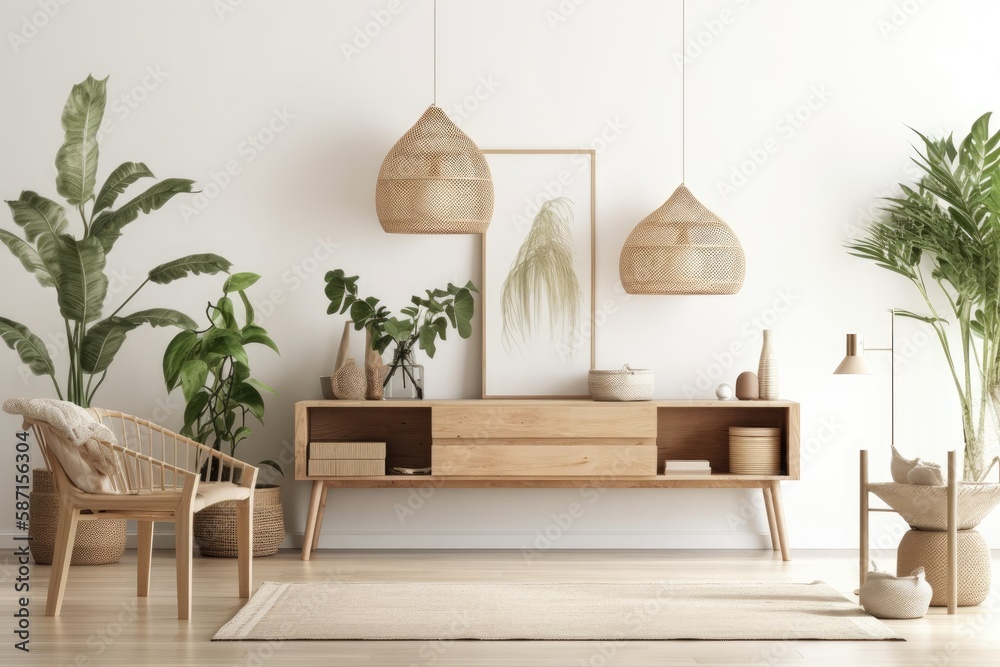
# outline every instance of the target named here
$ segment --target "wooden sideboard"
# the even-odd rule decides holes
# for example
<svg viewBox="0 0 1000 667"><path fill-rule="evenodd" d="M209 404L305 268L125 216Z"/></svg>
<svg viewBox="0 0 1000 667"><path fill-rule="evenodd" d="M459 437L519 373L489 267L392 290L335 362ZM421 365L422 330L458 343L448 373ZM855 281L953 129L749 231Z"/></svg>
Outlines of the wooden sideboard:
<svg viewBox="0 0 1000 667"><path fill-rule="evenodd" d="M589 487L598 488L760 488L763 494L773 549L789 560L780 482L799 479L799 403L788 401L665 400L644 402L599 402L587 400L472 400L378 401L300 401L295 406L295 479L313 481L302 555L307 561L317 544L329 488L383 488L390 487L487 488ZM307 474L312 442L376 441L385 443L385 471L392 467L431 468L431 475L320 476ZM769 475L730 474L729 469L729 426L779 427L781 431L781 474ZM709 460L713 474L695 476L658 474L666 459Z"/></svg>

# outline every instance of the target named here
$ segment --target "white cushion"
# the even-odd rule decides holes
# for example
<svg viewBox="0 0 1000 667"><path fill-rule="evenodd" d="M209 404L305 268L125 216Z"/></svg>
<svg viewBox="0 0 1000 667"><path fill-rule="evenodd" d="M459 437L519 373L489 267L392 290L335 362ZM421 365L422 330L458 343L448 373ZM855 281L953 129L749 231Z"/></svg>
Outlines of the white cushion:
<svg viewBox="0 0 1000 667"><path fill-rule="evenodd" d="M918 465L912 468L907 475L907 479L908 483L916 485L941 486L945 484L941 466L937 464L921 461Z"/></svg>
<svg viewBox="0 0 1000 667"><path fill-rule="evenodd" d="M198 511L212 505L226 501L237 501L244 500L250 497L251 489L247 487L239 486L229 482L201 482L194 501L194 511Z"/></svg>

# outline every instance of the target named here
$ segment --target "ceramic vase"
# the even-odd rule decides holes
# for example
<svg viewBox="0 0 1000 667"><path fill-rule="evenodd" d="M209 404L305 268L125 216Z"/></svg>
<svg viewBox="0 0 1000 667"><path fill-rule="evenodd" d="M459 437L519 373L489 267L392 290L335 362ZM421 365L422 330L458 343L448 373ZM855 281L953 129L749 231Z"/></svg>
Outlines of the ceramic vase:
<svg viewBox="0 0 1000 667"><path fill-rule="evenodd" d="M777 400L779 396L779 390L777 364L776 356L773 350L771 330L764 328L762 348L757 375L758 383L758 396L760 400Z"/></svg>

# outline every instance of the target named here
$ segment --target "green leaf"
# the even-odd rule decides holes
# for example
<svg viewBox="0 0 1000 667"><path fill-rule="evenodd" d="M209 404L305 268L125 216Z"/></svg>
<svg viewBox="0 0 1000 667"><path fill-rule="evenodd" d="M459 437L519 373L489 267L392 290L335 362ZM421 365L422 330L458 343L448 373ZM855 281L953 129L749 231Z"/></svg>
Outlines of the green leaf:
<svg viewBox="0 0 1000 667"><path fill-rule="evenodd" d="M357 295L357 288L356 283L359 276L347 277L342 269L337 269L326 273L325 278L327 284L325 288L325 294L331 302L327 310L327 314L333 314L339 311L341 313L345 312L350 303L345 303L345 296L349 294L352 295Z"/></svg>
<svg viewBox="0 0 1000 667"><path fill-rule="evenodd" d="M128 332L136 328L139 324L128 319L114 316L96 323L87 332L81 344L81 366L84 372L91 374L100 373L108 369L125 340Z"/></svg>
<svg viewBox="0 0 1000 667"><path fill-rule="evenodd" d="M173 326L183 329L193 329L198 325L195 321L185 314L174 309L160 308L154 308L133 313L125 318L138 325L145 323L155 327Z"/></svg>
<svg viewBox="0 0 1000 667"><path fill-rule="evenodd" d="M208 435L212 432L209 430L204 430L195 435L193 428L201 419L208 405L211 396L207 389L200 391L187 401L184 413L184 419L185 425L183 434L193 438L199 442L206 444Z"/></svg>
<svg viewBox="0 0 1000 667"><path fill-rule="evenodd" d="M190 401L194 398L195 394L204 387L208 377L209 368L205 361L198 359L190 359L183 364L180 369L179 378L185 400Z"/></svg>
<svg viewBox="0 0 1000 667"><path fill-rule="evenodd" d="M274 469L283 477L284 477L283 469L281 465L273 460L266 459L262 460L258 463L258 466L266 465Z"/></svg>
<svg viewBox="0 0 1000 667"><path fill-rule="evenodd" d="M262 344L272 349L280 355L279 349L269 336L267 331L262 327L253 324L243 327L241 339L243 344L246 345L253 343L257 343Z"/></svg>
<svg viewBox="0 0 1000 667"><path fill-rule="evenodd" d="M62 235L59 240L58 251L59 273L56 284L61 315L66 319L86 323L96 320L100 317L108 286L108 280L104 272L106 261L105 254L99 241L93 238L75 239L68 235Z"/></svg>
<svg viewBox="0 0 1000 667"><path fill-rule="evenodd" d="M106 104L106 79L96 80L90 75L86 80L73 87L65 105L61 120L66 137L56 156L57 177L56 182L57 192L73 206L81 205L93 197L98 163L98 147L97 136L103 117Z"/></svg>
<svg viewBox="0 0 1000 667"><path fill-rule="evenodd" d="M8 248L15 257L19 259L24 268L34 275L39 284L44 287L51 287L55 285L54 280L48 269L36 251L26 242L19 237L6 230L0 230L0 239Z"/></svg>
<svg viewBox="0 0 1000 667"><path fill-rule="evenodd" d="M34 375L54 375L55 371L54 364L42 340L32 333L28 328L21 324L0 316L0 336L10 349L15 350L22 363L26 364Z"/></svg>
<svg viewBox="0 0 1000 667"><path fill-rule="evenodd" d="M232 398L247 408L258 420L263 421L265 407L262 397L256 388L248 383L240 383L233 389Z"/></svg>
<svg viewBox="0 0 1000 667"><path fill-rule="evenodd" d="M106 253L110 251L116 241L121 235L121 230L128 224L136 220L140 212L147 213L160 208L177 194L192 192L193 181L188 179L168 178L152 186L144 192L115 211L105 210L96 217L91 228L91 236L99 239Z"/></svg>
<svg viewBox="0 0 1000 667"><path fill-rule="evenodd" d="M14 222L25 230L26 241L33 244L39 237L47 234L57 237L67 232L68 222L64 208L55 202L32 191L22 191L18 200L7 200Z"/></svg>
<svg viewBox="0 0 1000 667"><path fill-rule="evenodd" d="M257 282L261 278L258 274L247 272L232 274L226 281L223 287L223 291L228 293L244 291Z"/></svg>
<svg viewBox="0 0 1000 667"><path fill-rule="evenodd" d="M256 379L250 378L245 380L252 385L263 391L267 392L274 395L278 395L277 394L276 390L272 387Z"/></svg>
<svg viewBox="0 0 1000 667"><path fill-rule="evenodd" d="M249 365L247 354L242 344L240 335L236 332L226 329L211 329L204 335L202 352L203 356L212 355L229 356L243 364Z"/></svg>
<svg viewBox="0 0 1000 667"><path fill-rule="evenodd" d="M460 337L467 340L472 334L472 329L471 320L474 314L474 300L468 289L461 289L455 296L454 302L455 316Z"/></svg>
<svg viewBox="0 0 1000 667"><path fill-rule="evenodd" d="M247 437L252 433L252 429L249 426L241 425L233 432L232 436L232 440L234 443L238 443Z"/></svg>
<svg viewBox="0 0 1000 667"><path fill-rule="evenodd" d="M232 265L227 259L215 254L206 253L185 256L160 265L150 270L148 275L149 281L158 284L167 284L175 280L186 277L190 274L198 275L205 274L214 275L221 272L227 272Z"/></svg>
<svg viewBox="0 0 1000 667"><path fill-rule="evenodd" d="M164 353L163 364L163 373L168 392L173 390L176 386L181 366L188 358L199 341L198 335L194 331L186 330L176 335L168 345Z"/></svg>
<svg viewBox="0 0 1000 667"><path fill-rule="evenodd" d="M232 299L224 296L218 302L217 307L217 314L221 315L222 320L215 325L235 331L239 331L239 327L236 322L234 305Z"/></svg>
<svg viewBox="0 0 1000 667"><path fill-rule="evenodd" d="M423 326L419 332L419 348L427 353L430 358L433 358L436 352L435 342L436 332L435 328L431 326Z"/></svg>
<svg viewBox="0 0 1000 667"><path fill-rule="evenodd" d="M113 171L105 182L96 198L93 210L93 215L113 206L118 196L124 192L126 188L133 184L141 178L154 177L154 175L144 163L125 162Z"/></svg>

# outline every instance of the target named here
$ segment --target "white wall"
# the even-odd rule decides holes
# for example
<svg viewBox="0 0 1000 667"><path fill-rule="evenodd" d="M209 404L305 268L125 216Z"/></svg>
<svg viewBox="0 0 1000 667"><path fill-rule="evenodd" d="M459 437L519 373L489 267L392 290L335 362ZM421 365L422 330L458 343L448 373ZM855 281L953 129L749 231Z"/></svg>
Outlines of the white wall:
<svg viewBox="0 0 1000 667"><path fill-rule="evenodd" d="M597 148L597 304L614 304L596 335L598 367L630 365L656 369L658 397L679 398L706 373L732 383L739 371L756 368L762 321L775 330L783 396L802 402L803 481L784 487L793 548L856 546L857 449L871 447L878 477L888 476L888 377L834 378L846 331L864 331L872 347L888 343L888 307L917 306L911 289L888 273L848 256L841 246L880 196L909 175L910 126L934 133L966 127L995 103L997 3L847 0L836 4L739 0L689 1L688 37L703 44L688 67L686 182L699 198L734 227L748 255L743 292L733 297L630 297L616 291L619 250L630 229L669 195L681 178L680 2L655 0L439 1L438 101L482 147ZM269 401L267 423L240 454L251 460L290 454L293 402L318 396L317 377L330 371L343 319L325 315L323 272L339 266L362 275L362 287L397 307L426 287L480 276L478 238L397 236L382 234L373 209L375 175L386 152L432 101L431 1L404 1L394 16L388 0L249 2L16 0L0 8L6 45L1 48L0 194L12 200L25 188L55 197L53 159L62 139L58 118L70 86L87 75L108 76L114 129L102 140L102 177L124 160L143 160L160 176L195 177L212 197L192 216L177 202L129 227L110 258L109 269L130 287L153 265L191 252L214 251L265 277L255 291L264 324L282 347L282 356L259 354L254 367L280 394ZM321 544L330 547L531 547L548 529L559 547L754 547L765 545L766 524L752 492L612 489L590 500L575 490L438 490L425 500L406 490L333 491ZM897 370L897 440L904 450L939 460L961 442L957 404L934 341L918 348ZM165 396L159 360L172 331L142 330L132 333L98 402L179 427L179 398ZM42 292L11 257L2 258L2 314L25 322L47 340L60 332L53 291ZM481 344L449 339L427 365L429 398L476 397L480 386ZM222 282L210 277L144 290L135 307L172 306L196 315ZM48 381L28 377L12 352L0 353L0 396L50 394ZM304 523L308 484L284 481L289 544L297 544ZM361 50L345 58L344 49L375 17L392 18ZM587 509L566 532L554 527L553 518L577 501ZM281 128L263 150L251 151L246 142L272 125ZM900 325L896 345L928 339L916 328ZM241 171L220 189L211 184L231 160ZM6 543L14 531L12 512L2 511L0 531ZM720 188L741 168L752 172L729 193ZM1000 546L1000 523L994 515L983 530ZM10 474L2 474L0 498L12 497ZM421 509L401 522L397 511L409 503ZM899 524L879 523L876 536L891 535ZM4 416L6 439L20 424ZM713 396L716 379L698 395Z"/></svg>

